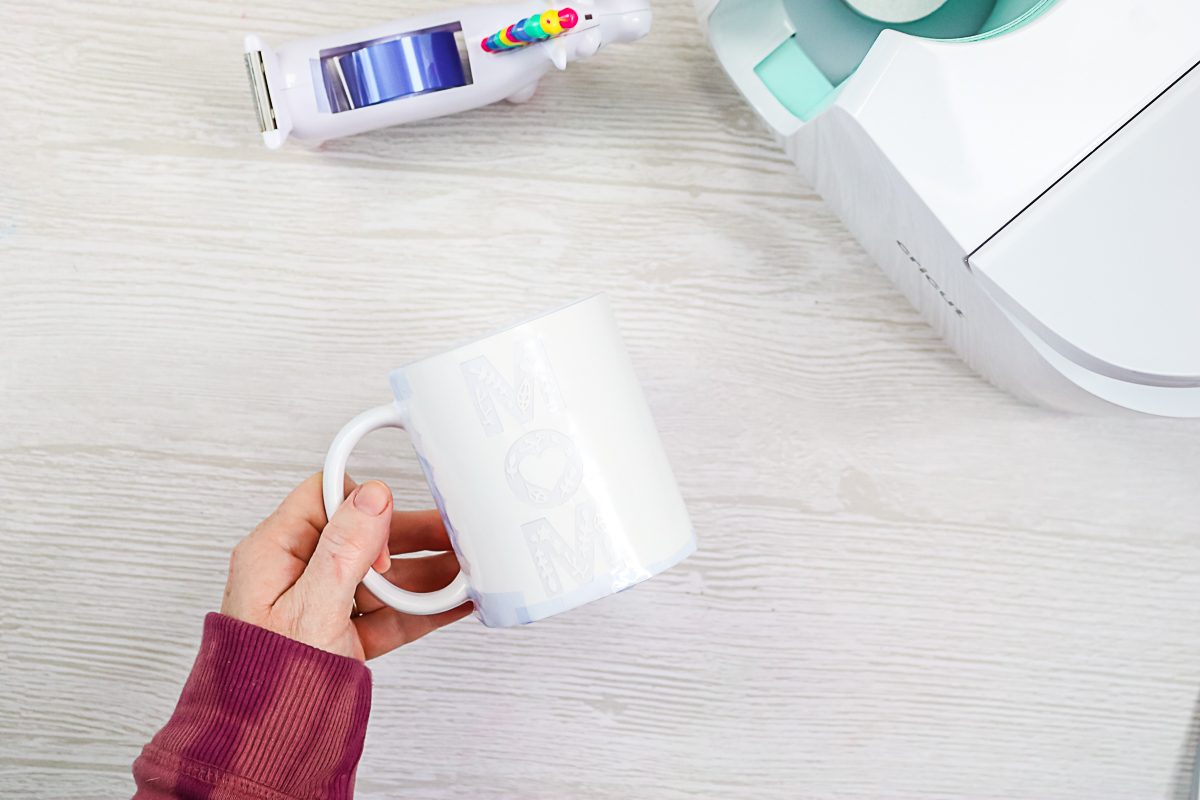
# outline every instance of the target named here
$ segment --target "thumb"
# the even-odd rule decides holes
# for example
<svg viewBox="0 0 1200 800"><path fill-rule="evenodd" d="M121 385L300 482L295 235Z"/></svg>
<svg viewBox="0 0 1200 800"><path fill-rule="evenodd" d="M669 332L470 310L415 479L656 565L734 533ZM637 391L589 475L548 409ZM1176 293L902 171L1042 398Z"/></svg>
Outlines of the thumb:
<svg viewBox="0 0 1200 800"><path fill-rule="evenodd" d="M374 562L378 561L388 542L393 501L391 491L386 484L374 480L365 483L352 491L322 531L315 551L298 583L316 597L351 603L357 586L363 579Z"/></svg>

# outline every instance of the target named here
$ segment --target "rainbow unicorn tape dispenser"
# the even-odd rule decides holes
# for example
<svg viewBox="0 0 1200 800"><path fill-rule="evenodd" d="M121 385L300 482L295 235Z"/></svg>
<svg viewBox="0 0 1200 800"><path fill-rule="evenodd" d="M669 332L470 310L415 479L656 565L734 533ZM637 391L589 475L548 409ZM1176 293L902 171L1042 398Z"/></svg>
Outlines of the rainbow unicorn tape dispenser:
<svg viewBox="0 0 1200 800"><path fill-rule="evenodd" d="M264 141L271 150L279 147L290 136L313 144L384 127L451 114L505 100L518 103L531 99L541 76L553 65L564 70L568 61L585 59L610 42L634 42L649 33L652 16L647 0L584 0L561 6L535 1L518 4L479 6L438 12L354 30L295 41L272 51L255 34L245 37L245 58Z"/></svg>

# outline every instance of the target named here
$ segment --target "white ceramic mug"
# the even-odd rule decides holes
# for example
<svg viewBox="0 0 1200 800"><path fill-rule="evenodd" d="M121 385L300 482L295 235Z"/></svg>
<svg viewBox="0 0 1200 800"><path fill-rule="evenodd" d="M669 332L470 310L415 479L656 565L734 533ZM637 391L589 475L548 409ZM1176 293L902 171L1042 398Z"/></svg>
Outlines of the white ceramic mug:
<svg viewBox="0 0 1200 800"><path fill-rule="evenodd" d="M324 503L330 517L343 501L343 478L348 455L364 434L387 426L407 429L463 570L448 587L428 594L401 590L373 571L363 582L382 601L404 613L433 614L472 600L478 617L488 626L503 627L535 621L625 589L682 561L696 549L694 531L606 297L594 295L389 373L396 402L363 413L344 427L331 446L324 469Z"/></svg>

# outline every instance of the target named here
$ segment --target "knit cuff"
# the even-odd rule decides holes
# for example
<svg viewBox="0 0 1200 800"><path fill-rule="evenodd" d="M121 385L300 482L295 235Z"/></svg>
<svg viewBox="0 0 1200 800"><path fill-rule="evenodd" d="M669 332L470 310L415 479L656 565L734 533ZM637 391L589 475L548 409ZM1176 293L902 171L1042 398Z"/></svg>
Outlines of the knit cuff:
<svg viewBox="0 0 1200 800"><path fill-rule="evenodd" d="M153 797L165 790L175 796L195 796L219 800L247 798L313 800L351 800L355 769L362 750L371 701L371 672L358 660L323 651L259 627L213 612L206 616L201 648L172 718L145 749L133 768L140 796Z"/></svg>

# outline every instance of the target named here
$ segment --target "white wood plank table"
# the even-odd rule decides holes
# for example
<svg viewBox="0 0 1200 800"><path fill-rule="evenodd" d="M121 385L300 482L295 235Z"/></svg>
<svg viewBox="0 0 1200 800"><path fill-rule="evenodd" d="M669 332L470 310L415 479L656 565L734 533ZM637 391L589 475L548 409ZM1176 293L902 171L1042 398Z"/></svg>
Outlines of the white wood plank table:
<svg viewBox="0 0 1200 800"><path fill-rule="evenodd" d="M535 99L332 143L267 152L256 132L239 48L248 30L274 43L406 15L449 0L71 2L0 0L0 797L128 797L130 761L171 711L197 646L203 613L218 608L229 548L320 463L331 437L353 413L389 399L386 370L446 345L597 289L609 292L702 540L699 554L638 589L524 629L490 631L469 620L373 663L376 697L357 789L361 798L1181 798L1189 784L1200 683L1200 426L1189 422L1068 416L1020 404L971 374L918 318L793 169L719 71L685 0L657 3L651 37L547 77ZM382 433L364 443L352 473L389 481L402 508L431 503L404 436Z"/></svg>

